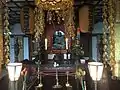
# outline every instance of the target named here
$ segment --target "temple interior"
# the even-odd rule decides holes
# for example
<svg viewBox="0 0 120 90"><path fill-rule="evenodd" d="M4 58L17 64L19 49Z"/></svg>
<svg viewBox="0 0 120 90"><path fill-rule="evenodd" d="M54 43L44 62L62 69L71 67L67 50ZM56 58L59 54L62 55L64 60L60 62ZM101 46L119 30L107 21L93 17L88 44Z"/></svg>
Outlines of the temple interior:
<svg viewBox="0 0 120 90"><path fill-rule="evenodd" d="M120 88L120 41L120 0L0 0L0 90L119 90Z"/></svg>

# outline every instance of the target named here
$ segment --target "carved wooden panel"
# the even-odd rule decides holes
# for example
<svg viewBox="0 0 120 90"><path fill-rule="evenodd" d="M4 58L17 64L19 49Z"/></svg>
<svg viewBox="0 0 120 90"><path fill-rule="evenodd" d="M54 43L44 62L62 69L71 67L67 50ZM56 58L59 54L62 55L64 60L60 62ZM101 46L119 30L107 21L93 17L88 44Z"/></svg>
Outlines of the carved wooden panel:
<svg viewBox="0 0 120 90"><path fill-rule="evenodd" d="M32 34L33 33L34 25L34 9L30 7L24 7L26 8L23 7L20 12L20 20L22 31L27 34Z"/></svg>

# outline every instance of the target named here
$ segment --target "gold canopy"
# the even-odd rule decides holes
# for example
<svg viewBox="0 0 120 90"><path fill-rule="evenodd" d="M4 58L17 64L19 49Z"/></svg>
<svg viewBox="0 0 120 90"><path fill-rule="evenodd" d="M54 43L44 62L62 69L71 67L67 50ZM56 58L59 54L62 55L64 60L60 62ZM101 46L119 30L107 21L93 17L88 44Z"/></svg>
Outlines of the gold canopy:
<svg viewBox="0 0 120 90"><path fill-rule="evenodd" d="M35 0L35 4L45 10L63 10L69 8L73 6L73 0Z"/></svg>
<svg viewBox="0 0 120 90"><path fill-rule="evenodd" d="M35 14L36 12L35 17L35 30L34 28L35 34L35 38L38 39L40 35L41 36L44 32L44 25L45 27L44 18L45 14L44 16L44 10L49 11L57 11L57 12L59 11L58 15L59 13L59 17L60 16L64 19L64 23L66 35L66 37L73 37L75 36L74 31L75 30L74 25L74 21L73 19L74 15L73 0L35 0L36 9L35 10Z"/></svg>

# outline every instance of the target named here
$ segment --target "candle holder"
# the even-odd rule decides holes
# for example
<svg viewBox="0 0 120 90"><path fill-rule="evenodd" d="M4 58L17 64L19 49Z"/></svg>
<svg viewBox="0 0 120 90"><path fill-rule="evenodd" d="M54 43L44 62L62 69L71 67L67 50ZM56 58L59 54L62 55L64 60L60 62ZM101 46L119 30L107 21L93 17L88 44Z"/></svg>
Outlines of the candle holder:
<svg viewBox="0 0 120 90"><path fill-rule="evenodd" d="M42 72L40 72L40 60L38 60L38 78L39 82L38 86L34 87L36 88L36 90L39 88L43 87L42 80L42 74L41 76Z"/></svg>
<svg viewBox="0 0 120 90"><path fill-rule="evenodd" d="M43 87L42 80L42 76L40 71L40 76L39 80L40 84L39 82L38 86L35 87L39 88Z"/></svg>
<svg viewBox="0 0 120 90"><path fill-rule="evenodd" d="M72 87L69 83L69 71L66 72L67 77L67 81L65 85L67 86L65 87Z"/></svg>
<svg viewBox="0 0 120 90"><path fill-rule="evenodd" d="M56 85L53 86L54 89L58 88L62 88L62 87L59 83L58 74L57 67L56 69Z"/></svg>

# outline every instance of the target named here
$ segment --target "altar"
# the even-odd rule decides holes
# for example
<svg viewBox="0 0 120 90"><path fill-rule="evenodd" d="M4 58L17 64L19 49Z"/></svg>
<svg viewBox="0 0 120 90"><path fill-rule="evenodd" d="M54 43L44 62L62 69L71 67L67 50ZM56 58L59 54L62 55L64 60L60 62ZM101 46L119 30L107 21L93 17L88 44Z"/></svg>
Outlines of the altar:
<svg viewBox="0 0 120 90"><path fill-rule="evenodd" d="M35 65L30 65L30 69L28 71L27 76L23 75L27 78L22 80L23 83L25 79L26 81L24 82L26 82L26 86L25 86L27 90L49 90L47 89L52 90L84 90L81 88L87 88L85 89L89 88L89 90L90 90L91 86L92 79L90 77L87 66L87 62L85 62L78 65L72 64L63 64L57 65L57 63L52 64L48 63L50 64L41 64L37 65L33 66ZM36 70L35 72L34 72L30 70L35 70L33 69L35 66ZM85 74L83 73L84 71L85 73ZM57 88L56 86L57 84ZM21 90L20 88L19 90ZM33 73L35 74L32 74Z"/></svg>
<svg viewBox="0 0 120 90"><path fill-rule="evenodd" d="M21 62L23 65L20 75L21 75L20 80L19 82L18 80L18 89L21 90L21 89L26 90L56 90L56 89L63 90L83 90L83 88L88 88L90 79L90 75L88 74L87 63L84 57L89 57L89 49L88 51L89 43L89 32L82 32L80 31L84 28L77 25L77 29L75 26L74 17L74 1L72 0L67 0L63 1L55 0L53 3L53 0L48 0L44 2L44 0L40 1L41 0L35 0L35 5L34 10L30 7L23 7L20 13L21 13L21 23L22 29L21 31L25 34L24 43L23 40L24 35L18 38L18 36L12 38L15 39L15 43L13 51L15 51L15 61L17 62ZM24 52L25 53L27 52L27 57L28 55L29 59L19 60L18 56L19 57L23 58L23 50ZM26 14L25 10L23 9L29 10L28 16L25 16ZM29 21L29 25L30 30L24 30L29 28L27 26ZM84 64L82 63L80 59L84 60ZM85 36L85 40L81 40L83 36L84 38ZM26 49L25 45L27 44L28 45L27 49ZM83 41L88 43L84 45ZM27 21L26 17L30 18ZM46 6L46 4L47 3L50 5ZM24 46L24 48L21 47ZM27 41L28 43L25 42ZM26 53L24 56L25 57Z"/></svg>
<svg viewBox="0 0 120 90"><path fill-rule="evenodd" d="M86 61L84 61L84 65L82 64L80 59L84 59L85 60L84 57L89 57L89 52L88 47L90 46L84 47L83 41L81 39L82 36L86 37L85 41L87 41L87 46L88 44L89 38L89 32L82 33L81 31L83 27L78 30L75 28L74 15L74 9L73 4L74 6L74 2L73 0L61 1L59 2L55 1L55 5L50 4L50 2L53 2L49 0L44 2L39 1L35 1L36 6L35 11L35 23L34 36L33 41L34 41L32 49L33 55L34 56L32 60L36 62L38 66L37 67L37 74L38 80L34 86L39 86L35 88L37 89L36 90L40 88L40 89L45 90L57 90L55 89L62 90L83 90L83 88L87 88L88 83L86 78L86 75L88 75L87 77L89 77L86 62ZM45 3L49 4L48 6L44 5ZM84 74L85 71L87 74ZM34 51L36 55L34 55Z"/></svg>

